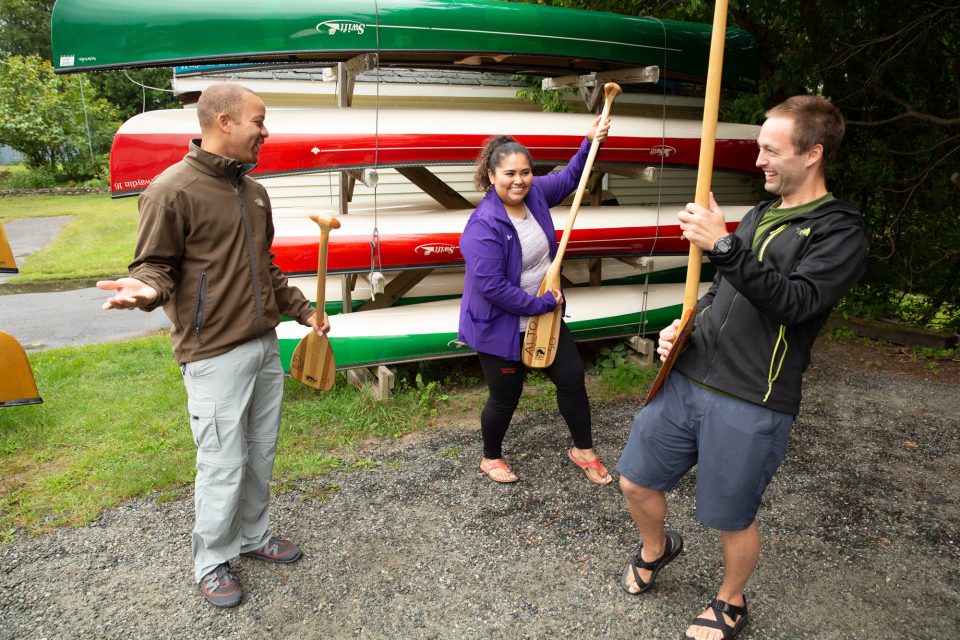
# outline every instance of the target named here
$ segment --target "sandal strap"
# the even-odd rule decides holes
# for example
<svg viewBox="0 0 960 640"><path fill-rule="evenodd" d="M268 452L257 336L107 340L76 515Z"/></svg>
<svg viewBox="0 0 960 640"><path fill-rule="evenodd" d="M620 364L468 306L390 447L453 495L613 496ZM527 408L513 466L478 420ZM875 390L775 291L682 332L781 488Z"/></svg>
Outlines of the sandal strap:
<svg viewBox="0 0 960 640"><path fill-rule="evenodd" d="M746 615L746 603L744 598L744 605L741 607L732 605L716 598L708 606L721 613L725 613L732 618L735 616L738 618Z"/></svg>
<svg viewBox="0 0 960 640"><path fill-rule="evenodd" d="M712 628L720 630L723 634L724 639L728 637L728 632L734 628L727 625L721 614L720 620L713 620L708 618L700 617L695 618L692 624L698 626Z"/></svg>
<svg viewBox="0 0 960 640"><path fill-rule="evenodd" d="M640 560L640 556L639 551L637 555L631 564L631 568L635 582L636 586L642 589L646 588L648 583L642 580L638 570L638 564L637 560L644 564L642 560ZM639 567L642 568L647 568L645 567Z"/></svg>
<svg viewBox="0 0 960 640"><path fill-rule="evenodd" d="M596 470L601 478L607 477L607 473L603 469L602 463L598 457L589 462L583 462L575 458L572 453L572 448L568 453L569 458L582 469L592 468Z"/></svg>
<svg viewBox="0 0 960 640"><path fill-rule="evenodd" d="M494 470L499 469L504 471L508 473L512 473L510 469L507 466L502 460L498 459L493 461L489 463L485 466L482 462L480 468L482 472L488 473Z"/></svg>
<svg viewBox="0 0 960 640"><path fill-rule="evenodd" d="M670 536L665 536L670 545L665 545L664 551L658 559L652 562L643 561L641 554L643 545L642 542L634 560L634 566L642 569L651 571L655 569L673 552L674 542Z"/></svg>

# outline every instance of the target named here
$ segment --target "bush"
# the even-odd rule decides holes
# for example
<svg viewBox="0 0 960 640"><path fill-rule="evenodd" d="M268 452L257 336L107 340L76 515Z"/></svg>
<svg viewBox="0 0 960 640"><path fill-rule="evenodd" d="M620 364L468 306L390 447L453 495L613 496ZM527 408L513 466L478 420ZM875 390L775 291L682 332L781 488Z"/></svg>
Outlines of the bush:
<svg viewBox="0 0 960 640"><path fill-rule="evenodd" d="M94 157L94 163L91 164L89 155L77 156L61 164L56 176L58 182L67 183L78 183L82 186L92 187L109 186L109 153L102 153Z"/></svg>
<svg viewBox="0 0 960 640"><path fill-rule="evenodd" d="M32 169L22 172L0 171L0 189L32 189L51 188L56 186L57 182L56 175L51 171L42 167L40 168Z"/></svg>

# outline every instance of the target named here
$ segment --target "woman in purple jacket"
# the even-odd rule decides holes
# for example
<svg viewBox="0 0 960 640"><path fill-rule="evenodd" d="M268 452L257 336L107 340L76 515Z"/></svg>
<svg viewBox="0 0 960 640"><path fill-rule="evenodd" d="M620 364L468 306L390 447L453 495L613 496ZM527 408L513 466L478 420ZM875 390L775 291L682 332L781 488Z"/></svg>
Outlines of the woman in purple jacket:
<svg viewBox="0 0 960 640"><path fill-rule="evenodd" d="M501 445L522 393L525 369L521 361L521 346L528 317L544 314L563 304L562 290L552 290L536 297L544 276L559 247L549 208L559 204L577 187L594 135L602 142L607 138L609 120L601 126L598 116L581 147L562 171L534 178L530 152L511 137L500 135L489 140L478 160L474 180L477 189L487 194L469 219L461 237L460 248L466 264L464 293L461 304L458 339L477 351L491 395L480 414L484 453L480 469L496 482L515 482L517 478L501 459ZM606 485L612 480L593 451L590 407L584 383L584 368L569 330L562 322L555 361L543 371L557 387L557 403L571 433L574 446L568 453L570 459L584 470L591 481Z"/></svg>

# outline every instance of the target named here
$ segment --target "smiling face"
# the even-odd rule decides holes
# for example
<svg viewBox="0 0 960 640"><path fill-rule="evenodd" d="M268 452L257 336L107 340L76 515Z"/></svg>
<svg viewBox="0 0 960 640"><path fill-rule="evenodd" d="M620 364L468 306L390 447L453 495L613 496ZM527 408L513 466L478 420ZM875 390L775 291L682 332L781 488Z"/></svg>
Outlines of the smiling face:
<svg viewBox="0 0 960 640"><path fill-rule="evenodd" d="M764 171L766 191L788 198L805 184L809 170L809 152L805 154L797 153L793 140L794 120L787 118L774 118L767 119L762 126L758 140L759 154L755 165Z"/></svg>
<svg viewBox="0 0 960 640"><path fill-rule="evenodd" d="M264 141L269 135L264 123L265 117L265 106L261 99L253 94L246 94L243 108L237 120L228 117L229 122L225 147L222 154L239 162L250 163L255 163Z"/></svg>
<svg viewBox="0 0 960 640"><path fill-rule="evenodd" d="M501 200L506 207L513 207L520 206L529 191L533 181L533 175L529 160L525 154L515 153L504 158L494 171L488 171L490 181Z"/></svg>

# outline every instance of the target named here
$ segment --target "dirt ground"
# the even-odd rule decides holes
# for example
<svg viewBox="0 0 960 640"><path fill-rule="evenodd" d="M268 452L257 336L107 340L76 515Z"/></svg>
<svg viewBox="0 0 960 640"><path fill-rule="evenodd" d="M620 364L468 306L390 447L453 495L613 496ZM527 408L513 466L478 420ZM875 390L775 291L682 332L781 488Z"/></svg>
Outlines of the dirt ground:
<svg viewBox="0 0 960 640"><path fill-rule="evenodd" d="M31 538L20 531L15 541L0 548L0 638L236 638L677 638L715 592L723 569L718 535L694 519L695 473L689 474L668 498L668 525L683 534L686 552L661 573L653 590L641 597L626 596L618 587L621 568L639 541L619 488L590 485L565 457L570 440L557 411L517 414L505 444L505 457L521 480L513 485L495 485L477 473L481 442L474 418L443 415L436 429L392 442L372 443L358 456L378 462L366 471L337 472L297 483L273 503L274 531L303 545L306 557L292 566L274 567L246 559L233 562L245 590L245 602L234 610L218 611L203 602L192 578L189 546L193 504L189 486L179 500L160 503L155 495L128 502L83 528L62 529ZM763 546L759 564L748 586L749 622L742 639L960 638L960 484L959 363L946 357L936 365L896 348L820 339L804 383L804 403L791 435L788 456L766 494L759 515ZM593 404L597 451L612 470L625 443L639 397Z"/></svg>

